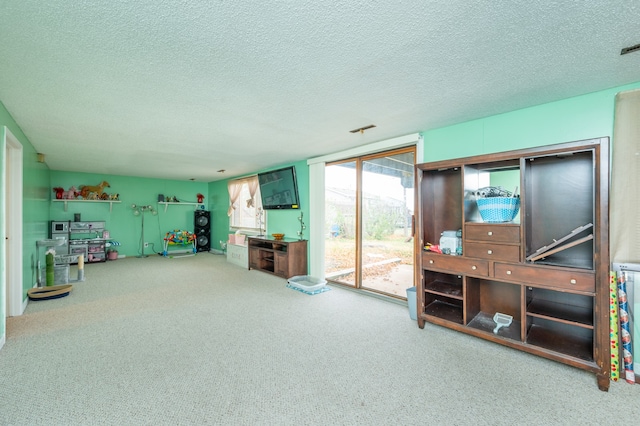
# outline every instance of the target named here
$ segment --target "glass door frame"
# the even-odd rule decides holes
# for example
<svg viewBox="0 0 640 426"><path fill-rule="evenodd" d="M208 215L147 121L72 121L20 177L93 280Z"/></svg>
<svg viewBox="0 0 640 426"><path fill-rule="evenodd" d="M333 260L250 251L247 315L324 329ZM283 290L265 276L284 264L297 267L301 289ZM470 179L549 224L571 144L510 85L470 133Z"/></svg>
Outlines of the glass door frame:
<svg viewBox="0 0 640 426"><path fill-rule="evenodd" d="M363 208L363 164L367 161L400 154L413 153L413 179L415 187L415 164L417 164L418 148L414 145L377 152L356 157L352 157L326 163L325 168L331 166L354 162L356 171L355 212L355 281L353 285L349 283L331 279L327 279L329 282L357 289L376 293L395 298L406 299L406 296L400 296L396 295L372 288L362 286L363 252L362 248L363 240L363 220L362 216ZM414 197L414 213L411 222L411 237L415 236L415 227L416 197ZM412 260L415 259L415 253L416 247L415 238L413 238L413 253ZM415 281L415 261L414 261L413 270L414 277L409 286L413 286Z"/></svg>

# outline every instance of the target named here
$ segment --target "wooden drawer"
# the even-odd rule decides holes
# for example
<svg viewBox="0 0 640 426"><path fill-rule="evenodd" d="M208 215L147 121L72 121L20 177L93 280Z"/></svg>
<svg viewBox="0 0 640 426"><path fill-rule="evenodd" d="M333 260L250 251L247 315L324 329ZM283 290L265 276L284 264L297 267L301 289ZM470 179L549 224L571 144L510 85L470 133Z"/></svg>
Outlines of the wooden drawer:
<svg viewBox="0 0 640 426"><path fill-rule="evenodd" d="M586 292L595 292L595 275L591 272L587 272L572 270L558 270L533 266L495 263L494 268L495 277L501 279L525 284L534 286Z"/></svg>
<svg viewBox="0 0 640 426"><path fill-rule="evenodd" d="M520 258L520 245L491 244L489 243L483 243L467 242L464 246L464 256L492 260L510 262L519 262Z"/></svg>
<svg viewBox="0 0 640 426"><path fill-rule="evenodd" d="M422 265L423 269L436 270L457 274L461 274L479 276L488 276L488 262L480 259L471 259L460 256L445 255L427 252L423 252Z"/></svg>
<svg viewBox="0 0 640 426"><path fill-rule="evenodd" d="M487 242L495 242L519 244L520 240L520 226L516 224L500 224L478 223L467 223L465 226L464 240L469 240Z"/></svg>

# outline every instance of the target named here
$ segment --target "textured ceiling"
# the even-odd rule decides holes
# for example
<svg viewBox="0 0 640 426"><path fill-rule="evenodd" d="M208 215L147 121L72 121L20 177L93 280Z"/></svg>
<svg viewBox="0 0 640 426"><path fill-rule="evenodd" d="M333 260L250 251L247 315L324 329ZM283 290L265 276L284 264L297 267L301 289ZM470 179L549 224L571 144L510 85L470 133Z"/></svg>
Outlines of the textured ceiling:
<svg viewBox="0 0 640 426"><path fill-rule="evenodd" d="M640 81L640 52L620 56L621 48L640 43L640 2L634 0L550 1L540 0L323 1L289 0L275 1L173 0L1 0L0 5L0 99L51 169L134 176L212 181L404 135ZM361 134L348 131L371 124L378 126Z"/></svg>

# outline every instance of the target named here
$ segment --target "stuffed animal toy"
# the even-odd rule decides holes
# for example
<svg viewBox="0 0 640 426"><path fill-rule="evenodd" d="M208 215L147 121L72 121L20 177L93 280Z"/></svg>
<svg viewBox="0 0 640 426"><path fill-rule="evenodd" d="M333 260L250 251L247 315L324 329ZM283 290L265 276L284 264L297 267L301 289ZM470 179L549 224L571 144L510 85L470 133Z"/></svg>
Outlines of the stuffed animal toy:
<svg viewBox="0 0 640 426"><path fill-rule="evenodd" d="M56 199L62 199L63 197L64 189L61 187L54 187L53 190L55 193Z"/></svg>
<svg viewBox="0 0 640 426"><path fill-rule="evenodd" d="M99 199L105 187L110 187L109 183L106 181L104 181L99 184L95 186L86 186L84 185L80 186L80 194L84 199L88 199L89 194L93 192L96 193L97 198L90 198L93 199Z"/></svg>
<svg viewBox="0 0 640 426"><path fill-rule="evenodd" d="M77 195L77 191L75 186L71 186L68 191L64 191L62 195L62 198L65 199L75 199Z"/></svg>

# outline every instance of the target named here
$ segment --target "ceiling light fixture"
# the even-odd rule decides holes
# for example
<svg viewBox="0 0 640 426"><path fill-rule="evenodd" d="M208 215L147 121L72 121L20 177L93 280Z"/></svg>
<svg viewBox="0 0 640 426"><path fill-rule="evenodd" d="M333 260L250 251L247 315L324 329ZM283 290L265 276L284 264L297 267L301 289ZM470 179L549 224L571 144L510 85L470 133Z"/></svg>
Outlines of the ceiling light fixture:
<svg viewBox="0 0 640 426"><path fill-rule="evenodd" d="M371 124L372 125L365 126L357 129L351 130L350 129L350 133L358 133L363 134L365 130L368 130L376 127L375 125Z"/></svg>
<svg viewBox="0 0 640 426"><path fill-rule="evenodd" d="M636 44L636 45L631 46L621 49L621 53L619 54L623 55L637 51L640 51L640 44Z"/></svg>

